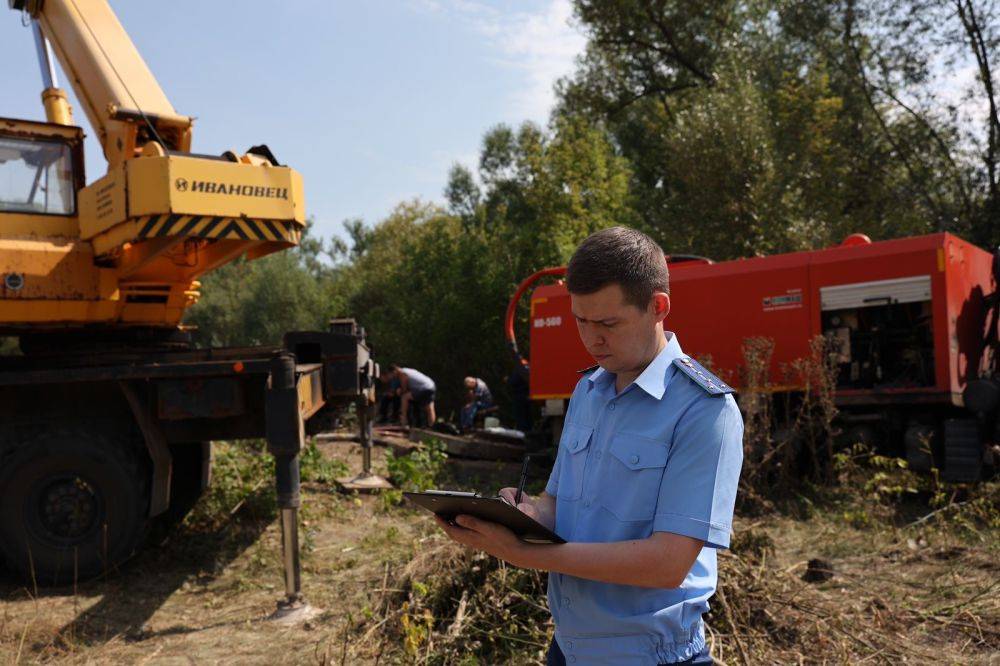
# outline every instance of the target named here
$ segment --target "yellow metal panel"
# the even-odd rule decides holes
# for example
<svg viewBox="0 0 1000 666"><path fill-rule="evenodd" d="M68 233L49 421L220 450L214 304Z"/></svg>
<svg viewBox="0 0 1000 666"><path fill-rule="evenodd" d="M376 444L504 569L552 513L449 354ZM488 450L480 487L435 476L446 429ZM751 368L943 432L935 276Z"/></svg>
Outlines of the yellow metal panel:
<svg viewBox="0 0 1000 666"><path fill-rule="evenodd" d="M93 253L89 244L77 241L29 240L0 239L0 274L14 273L23 275L23 287L15 292L0 285L0 309L13 300L60 298L85 300L98 298L98 271L93 264Z"/></svg>
<svg viewBox="0 0 1000 666"><path fill-rule="evenodd" d="M136 226L135 222L130 221L126 223L117 225L111 229L96 236L91 239L95 256L101 256L107 254L113 250L134 239Z"/></svg>
<svg viewBox="0 0 1000 666"><path fill-rule="evenodd" d="M169 169L168 164L170 157L141 157L127 161L125 165L128 184L128 212L130 217L154 214L172 213L170 202Z"/></svg>
<svg viewBox="0 0 1000 666"><path fill-rule="evenodd" d="M0 322L7 324L22 324L26 323L37 324L76 324L82 322L92 322L96 323L114 321L117 313L117 303L110 301L82 301L23 300L11 302L0 301Z"/></svg>
<svg viewBox="0 0 1000 666"><path fill-rule="evenodd" d="M250 165L190 157L165 156L135 158L121 167L124 179L111 174L81 192L81 229L84 237L92 240L96 256L104 256L127 242L169 235L193 237L257 240L297 244L304 221L301 176L291 168ZM127 192L127 204L123 209L120 198Z"/></svg>
<svg viewBox="0 0 1000 666"><path fill-rule="evenodd" d="M79 227L76 218L63 216L0 212L0 238L13 238L50 237L73 238L79 236Z"/></svg>
<svg viewBox="0 0 1000 666"><path fill-rule="evenodd" d="M127 219L127 201L125 171L123 166L111 167L108 174L79 191L78 202L80 217L80 236L84 239L90 239L106 229Z"/></svg>
<svg viewBox="0 0 1000 666"><path fill-rule="evenodd" d="M155 202L142 206L137 199L131 213L135 215L169 212L183 214L258 218L276 220L293 220L303 224L305 220L301 176L289 167L259 166L186 157L150 158L167 161L169 172L168 195L169 209L154 208ZM138 191L138 186L132 186L130 191Z"/></svg>
<svg viewBox="0 0 1000 666"><path fill-rule="evenodd" d="M317 366L300 375L297 379L297 390L299 401L299 411L303 419L308 419L320 409L325 403L322 394L322 366Z"/></svg>
<svg viewBox="0 0 1000 666"><path fill-rule="evenodd" d="M179 322L180 318L178 313L168 314L166 304L136 303L126 303L122 306L122 311L120 316L123 323L138 324L175 324Z"/></svg>

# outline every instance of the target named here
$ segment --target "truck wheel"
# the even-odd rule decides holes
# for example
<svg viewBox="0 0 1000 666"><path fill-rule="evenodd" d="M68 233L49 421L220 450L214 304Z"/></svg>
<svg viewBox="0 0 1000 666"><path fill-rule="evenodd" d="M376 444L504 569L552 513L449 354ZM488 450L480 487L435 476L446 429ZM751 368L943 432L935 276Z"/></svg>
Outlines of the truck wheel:
<svg viewBox="0 0 1000 666"><path fill-rule="evenodd" d="M0 472L0 552L13 568L27 579L45 585L60 585L97 576L123 562L133 554L144 533L149 500L149 479L148 462L127 433L116 433L98 424L82 424L63 428L54 428L14 443L14 451Z"/></svg>

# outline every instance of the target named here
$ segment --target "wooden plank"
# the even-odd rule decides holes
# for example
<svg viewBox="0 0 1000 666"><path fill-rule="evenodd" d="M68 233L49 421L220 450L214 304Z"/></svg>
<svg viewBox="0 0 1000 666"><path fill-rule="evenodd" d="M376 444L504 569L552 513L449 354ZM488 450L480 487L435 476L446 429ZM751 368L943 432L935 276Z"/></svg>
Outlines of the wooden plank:
<svg viewBox="0 0 1000 666"><path fill-rule="evenodd" d="M436 438L444 443L446 452L451 456L476 460L493 460L500 461L521 462L526 452L525 445L484 440L470 436L457 436L424 429L411 429L410 434L410 441L421 442L431 438Z"/></svg>

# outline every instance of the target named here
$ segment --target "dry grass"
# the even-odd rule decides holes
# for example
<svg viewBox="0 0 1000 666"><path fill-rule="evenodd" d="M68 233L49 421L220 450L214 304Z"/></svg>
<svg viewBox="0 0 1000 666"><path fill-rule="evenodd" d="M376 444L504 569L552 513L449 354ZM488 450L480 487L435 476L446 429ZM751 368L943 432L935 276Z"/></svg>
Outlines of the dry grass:
<svg viewBox="0 0 1000 666"><path fill-rule="evenodd" d="M281 593L278 533L267 483L259 485L246 470L262 466L249 456L229 475L230 486L207 499L197 519L165 540L148 547L110 580L81 584L78 589L40 590L0 576L0 663L95 663L538 664L551 633L544 595L544 576L499 565L495 560L465 553L445 541L425 515L370 497L343 497L319 480L305 485L304 584L308 599L324 613L304 626L284 629L265 620ZM715 656L726 663L988 663L1000 650L1000 485L906 489L919 484L907 470L887 468L879 458L860 453L838 462L833 488L801 488L781 509L738 519L733 550L720 555L722 585L708 620ZM811 583L801 579L811 559L822 559L834 573L827 581ZM360 455L347 444L329 444L322 453L357 467Z"/></svg>
<svg viewBox="0 0 1000 666"><path fill-rule="evenodd" d="M894 528L884 525L855 528L843 514L822 514L807 520L774 518L743 526L731 552L720 554L720 587L709 622L713 630L715 657L728 663L969 663L986 663L1000 651L1000 551L996 516L989 525L976 518L983 530L969 534L950 525ZM988 489L994 511L1000 510L997 486Z"/></svg>

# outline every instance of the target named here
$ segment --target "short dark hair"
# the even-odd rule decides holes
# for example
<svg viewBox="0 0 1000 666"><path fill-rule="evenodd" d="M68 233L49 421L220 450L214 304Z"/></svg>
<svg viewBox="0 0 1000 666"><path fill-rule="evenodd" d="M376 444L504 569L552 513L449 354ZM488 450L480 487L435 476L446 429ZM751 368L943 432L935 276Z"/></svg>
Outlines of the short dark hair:
<svg viewBox="0 0 1000 666"><path fill-rule="evenodd" d="M641 309L647 306L654 293L659 292L669 293L669 275L664 253L657 243L647 235L635 229L618 226L595 232L584 240L571 257L567 270L567 288L571 294L591 294L612 284L618 284L624 292L626 302Z"/></svg>

